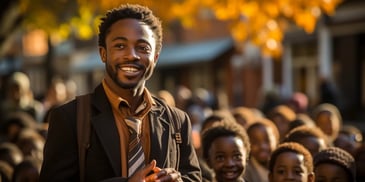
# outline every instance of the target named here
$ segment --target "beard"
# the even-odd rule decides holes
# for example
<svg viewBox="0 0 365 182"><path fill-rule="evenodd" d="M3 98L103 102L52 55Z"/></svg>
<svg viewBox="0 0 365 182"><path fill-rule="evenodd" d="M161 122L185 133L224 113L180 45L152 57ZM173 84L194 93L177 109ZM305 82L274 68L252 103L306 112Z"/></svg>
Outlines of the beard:
<svg viewBox="0 0 365 182"><path fill-rule="evenodd" d="M119 69L118 66L113 67L113 66L107 63L105 64L106 66L106 71L109 76L113 81L115 84L124 89L131 89L135 88L140 83L136 82L138 83L126 83L119 79L118 76L118 71L115 70Z"/></svg>

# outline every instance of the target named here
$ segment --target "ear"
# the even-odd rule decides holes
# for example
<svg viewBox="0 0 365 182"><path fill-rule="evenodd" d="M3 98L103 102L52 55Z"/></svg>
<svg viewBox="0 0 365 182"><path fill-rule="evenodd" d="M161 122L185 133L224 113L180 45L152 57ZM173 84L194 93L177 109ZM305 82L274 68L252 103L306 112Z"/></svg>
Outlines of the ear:
<svg viewBox="0 0 365 182"><path fill-rule="evenodd" d="M272 182L273 180L273 176L271 172L269 172L268 176L269 182Z"/></svg>
<svg viewBox="0 0 365 182"><path fill-rule="evenodd" d="M158 60L159 56L159 54L157 52L154 57L154 63L156 64Z"/></svg>
<svg viewBox="0 0 365 182"><path fill-rule="evenodd" d="M107 57L106 54L107 56L106 49L104 47L100 46L99 47L99 54L102 61L103 62L105 63L107 59Z"/></svg>
<svg viewBox="0 0 365 182"><path fill-rule="evenodd" d="M308 182L314 182L315 180L315 176L314 172L312 172L308 174Z"/></svg>

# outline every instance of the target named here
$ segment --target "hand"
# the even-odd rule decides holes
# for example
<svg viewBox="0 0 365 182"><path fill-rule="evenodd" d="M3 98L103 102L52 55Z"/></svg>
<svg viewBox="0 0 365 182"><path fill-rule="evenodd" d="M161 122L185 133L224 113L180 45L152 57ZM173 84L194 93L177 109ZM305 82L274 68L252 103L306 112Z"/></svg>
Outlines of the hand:
<svg viewBox="0 0 365 182"><path fill-rule="evenodd" d="M167 168L161 169L157 168L156 166L156 169L158 169L158 172L151 175L151 179L153 180L148 181L146 177L146 182L182 182L181 176L180 172L177 171L173 168ZM155 180L152 179L154 178Z"/></svg>
<svg viewBox="0 0 365 182"><path fill-rule="evenodd" d="M154 160L152 160L150 164L146 165L146 166L139 170L128 179L128 182L151 182L156 181L154 180L158 178L155 176L161 169L160 170L157 166L156 168L156 161ZM150 174L152 170L153 174L148 175ZM149 180L146 179L148 178Z"/></svg>

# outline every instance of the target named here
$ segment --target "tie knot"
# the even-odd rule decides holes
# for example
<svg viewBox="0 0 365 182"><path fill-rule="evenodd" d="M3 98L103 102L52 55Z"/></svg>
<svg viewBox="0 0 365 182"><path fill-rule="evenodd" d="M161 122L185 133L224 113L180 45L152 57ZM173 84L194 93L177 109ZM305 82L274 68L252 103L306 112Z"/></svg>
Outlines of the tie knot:
<svg viewBox="0 0 365 182"><path fill-rule="evenodd" d="M127 117L125 118L126 124L127 124L129 128L133 129L134 130L130 132L137 132L135 133L139 134L141 130L141 122L142 124L141 120L133 117Z"/></svg>

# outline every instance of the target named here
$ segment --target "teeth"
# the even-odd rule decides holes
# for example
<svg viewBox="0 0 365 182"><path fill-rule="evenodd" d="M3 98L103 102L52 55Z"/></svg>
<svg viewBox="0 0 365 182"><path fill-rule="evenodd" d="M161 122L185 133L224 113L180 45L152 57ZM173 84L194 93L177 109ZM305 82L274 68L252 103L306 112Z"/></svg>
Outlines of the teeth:
<svg viewBox="0 0 365 182"><path fill-rule="evenodd" d="M235 172L226 172L225 175L226 177L230 178L235 176Z"/></svg>
<svg viewBox="0 0 365 182"><path fill-rule="evenodd" d="M121 70L128 72L136 72L139 70L133 67L122 67Z"/></svg>

